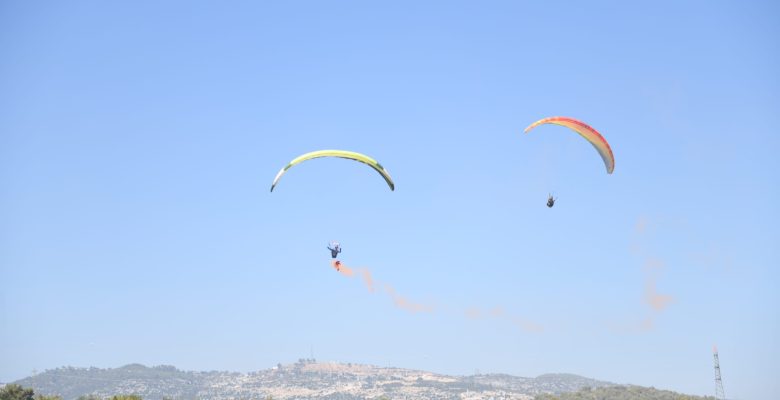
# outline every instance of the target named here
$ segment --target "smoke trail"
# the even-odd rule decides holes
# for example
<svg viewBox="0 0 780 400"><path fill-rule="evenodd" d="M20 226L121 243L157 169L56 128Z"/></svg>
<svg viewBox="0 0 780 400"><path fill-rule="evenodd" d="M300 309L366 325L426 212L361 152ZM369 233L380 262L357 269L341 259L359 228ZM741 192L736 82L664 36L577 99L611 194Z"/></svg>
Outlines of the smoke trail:
<svg viewBox="0 0 780 400"><path fill-rule="evenodd" d="M374 292L374 282L370 271L366 268L351 268L339 261L333 260L331 264L333 268L343 275L349 277L353 277L356 273L360 273L367 288L369 292Z"/></svg>
<svg viewBox="0 0 780 400"><path fill-rule="evenodd" d="M659 312L663 311L673 300L673 296L659 294L656 289L656 285L657 275L661 273L665 265L662 260L654 258L648 258L645 262L644 268L646 272L644 300L654 311Z"/></svg>
<svg viewBox="0 0 780 400"><path fill-rule="evenodd" d="M434 308L430 305L426 305L413 302L397 293L391 285L384 284L385 291L389 296L393 302L394 305L400 308L413 313L422 312L433 312ZM332 261L331 264L338 272L344 276L349 277L355 276L356 272L360 274L366 287L369 292L375 292L375 285L379 282L375 282L369 268L351 268L339 261Z"/></svg>
<svg viewBox="0 0 780 400"><path fill-rule="evenodd" d="M673 300L673 296L659 294L656 289L656 285L657 275L661 272L664 267L664 263L660 260L652 258L646 259L645 268L646 274L644 300L654 311L659 312L663 311Z"/></svg>
<svg viewBox="0 0 780 400"><path fill-rule="evenodd" d="M672 296L668 295L662 295L657 293L655 287L655 279L650 279L646 282L645 295L645 301L654 311L659 312L663 311L674 300Z"/></svg>
<svg viewBox="0 0 780 400"><path fill-rule="evenodd" d="M536 333L540 333L544 330L542 326L531 321L526 320L518 317L511 317L511 320L524 331L529 332Z"/></svg>
<svg viewBox="0 0 780 400"><path fill-rule="evenodd" d="M502 317L506 314L505 313L502 307L495 307L488 313L493 317Z"/></svg>
<svg viewBox="0 0 780 400"><path fill-rule="evenodd" d="M427 312L429 313L434 311L433 307L431 306L415 303L414 303L403 297L397 294L393 288L389 285L385 283L385 289L388 294L392 299L395 305L400 308L409 311L413 313L422 312Z"/></svg>
<svg viewBox="0 0 780 400"><path fill-rule="evenodd" d="M375 291L374 289L372 276L369 270L365 268L364 268L360 270L362 274L364 281L365 284L368 290L368 291L373 293Z"/></svg>
<svg viewBox="0 0 780 400"><path fill-rule="evenodd" d="M644 237L648 230L650 223L646 217L640 215L634 229L636 237L631 246L630 250L644 259L643 269L644 271L644 292L642 297L645 304L649 306L653 314L640 322L638 327L639 331L645 332L653 330L655 326L655 317L662 312L667 309L670 304L674 302L674 297L667 294L658 294L656 287L656 283L665 266L664 261L654 256L647 254L643 245Z"/></svg>
<svg viewBox="0 0 780 400"><path fill-rule="evenodd" d="M640 216L635 226L635 230L637 234L644 234L646 230L648 225L648 221L647 220L644 216Z"/></svg>
<svg viewBox="0 0 780 400"><path fill-rule="evenodd" d="M339 261L333 260L330 265L342 275L350 278L360 275L368 291L372 293L376 293L376 287L379 286L383 288L385 293L392 301L395 306L406 311L413 313L431 313L435 312L437 308L432 305L414 302L403 296L397 293L393 286L388 284L375 281L371 272L368 268L352 268ZM507 314L502 307L497 306L487 310L482 310L476 307L470 307L466 309L460 314L471 320L485 319L488 318L508 321L508 322L526 332L537 333L544 331L542 326L523 318L516 316ZM446 307L437 307L440 309L446 309Z"/></svg>

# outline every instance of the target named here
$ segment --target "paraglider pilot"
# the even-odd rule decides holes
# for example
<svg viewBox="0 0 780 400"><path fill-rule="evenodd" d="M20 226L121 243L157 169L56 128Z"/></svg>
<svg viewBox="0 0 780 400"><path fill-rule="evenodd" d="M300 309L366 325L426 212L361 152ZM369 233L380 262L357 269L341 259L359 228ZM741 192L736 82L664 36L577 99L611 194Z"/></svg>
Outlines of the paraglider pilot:
<svg viewBox="0 0 780 400"><path fill-rule="evenodd" d="M337 258L339 253L342 251L338 242L333 242L327 247L331 252L332 258ZM333 246L332 248L330 247Z"/></svg>
<svg viewBox="0 0 780 400"><path fill-rule="evenodd" d="M548 199L547 204L548 208L552 208L554 205L556 199L550 194L549 196L548 194Z"/></svg>

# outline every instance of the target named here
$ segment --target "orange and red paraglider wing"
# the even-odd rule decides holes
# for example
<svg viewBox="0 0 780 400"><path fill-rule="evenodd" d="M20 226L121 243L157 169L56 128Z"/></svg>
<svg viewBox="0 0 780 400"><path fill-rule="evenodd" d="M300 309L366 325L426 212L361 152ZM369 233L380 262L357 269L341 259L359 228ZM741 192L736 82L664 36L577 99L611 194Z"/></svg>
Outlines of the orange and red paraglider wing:
<svg viewBox="0 0 780 400"><path fill-rule="evenodd" d="M603 160L608 173L611 174L614 170L615 160L610 145L598 131L581 121L568 117L548 117L535 122L525 129L525 134L536 127L543 124L554 124L566 127L576 132L593 145L600 155Z"/></svg>

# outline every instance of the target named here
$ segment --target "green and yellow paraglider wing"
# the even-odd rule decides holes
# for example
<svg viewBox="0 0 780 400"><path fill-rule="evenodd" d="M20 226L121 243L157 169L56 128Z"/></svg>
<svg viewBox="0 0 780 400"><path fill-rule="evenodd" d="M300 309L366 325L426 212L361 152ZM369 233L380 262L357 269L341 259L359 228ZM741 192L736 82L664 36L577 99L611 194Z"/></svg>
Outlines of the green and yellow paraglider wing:
<svg viewBox="0 0 780 400"><path fill-rule="evenodd" d="M525 133L542 124L554 124L563 126L575 131L593 145L602 158L608 173L611 174L614 170L615 160L611 149L608 143L600 133L585 123L576 119L567 117L548 117L535 122L525 129Z"/></svg>
<svg viewBox="0 0 780 400"><path fill-rule="evenodd" d="M369 166L378 172L385 180L391 190L394 190L394 183L388 172L384 168L381 164L372 158L366 155L354 152L342 150L319 150L304 154L294 159L279 171L273 182L270 190L273 191L278 182L285 172L294 166L308 160L323 157L335 157L348 159L360 162Z"/></svg>

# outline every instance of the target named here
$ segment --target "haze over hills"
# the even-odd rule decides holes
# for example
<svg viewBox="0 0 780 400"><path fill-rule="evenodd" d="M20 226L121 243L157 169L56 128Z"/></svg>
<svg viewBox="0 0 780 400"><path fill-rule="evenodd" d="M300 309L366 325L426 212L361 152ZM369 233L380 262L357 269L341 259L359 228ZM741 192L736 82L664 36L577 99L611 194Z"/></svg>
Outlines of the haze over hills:
<svg viewBox="0 0 780 400"><path fill-rule="evenodd" d="M416 370L346 363L324 363L302 358L297 363L277 366L270 369L247 373L216 371L200 372L179 370L172 366L147 367L138 363L111 369L65 367L49 370L13 383L33 388L37 394L58 395L65 400L76 399L87 394L104 398L119 394L135 394L149 400L174 399L263 399L271 397L275 399L376 399L383 398L402 399L499 399L530 400L541 394L558 395L596 388L623 388L614 384L571 374L547 374L532 378L519 377L503 374L480 374L468 376L451 376Z"/></svg>
<svg viewBox="0 0 780 400"><path fill-rule="evenodd" d="M14 382L25 387L33 387L38 394L59 395L67 400L90 394L105 397L117 394L137 394L145 399L158 400L163 398L186 399L204 398L211 399L263 399L271 396L275 399L370 399L385 396L391 398L438 399L483 399L496 398L526 400L542 393L556 394L576 391L584 387L601 387L613 384L570 374L546 374L532 379L502 374L484 374L468 376L451 376L416 370L345 363L325 363L302 359L295 364L279 365L270 369L247 373L217 371L199 372L179 370L172 366L147 367L139 364L133 364L111 369L65 367L51 370Z"/></svg>

